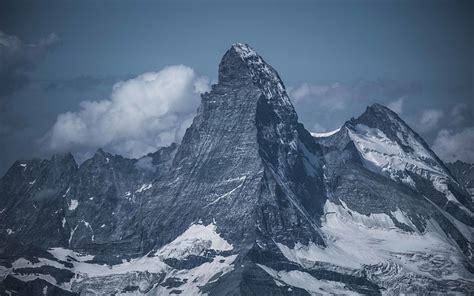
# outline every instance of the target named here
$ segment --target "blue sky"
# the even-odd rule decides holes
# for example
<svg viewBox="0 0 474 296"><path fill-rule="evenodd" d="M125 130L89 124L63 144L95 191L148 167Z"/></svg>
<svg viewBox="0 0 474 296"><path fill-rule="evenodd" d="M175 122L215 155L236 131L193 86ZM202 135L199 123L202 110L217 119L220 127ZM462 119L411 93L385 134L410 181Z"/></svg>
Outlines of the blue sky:
<svg viewBox="0 0 474 296"><path fill-rule="evenodd" d="M169 65L185 65L194 71L194 80L204 76L215 82L219 60L233 42L249 43L278 71L285 83L302 122L310 130L321 131L335 129L351 117L359 115L367 105L376 102L391 106L447 160L461 159L474 162L474 156L468 140L474 139L473 109L474 29L474 10L472 1L178 1L19 1L3 0L0 4L0 30L4 35L4 48L0 52L0 126L2 153L0 157L0 172L4 172L16 158L47 157L54 151L44 139L58 121L58 114L81 111L80 101L111 100L112 85L147 72L158 72ZM95 150L97 146L111 143L83 143L82 152ZM13 50L12 37L19 41L23 51ZM173 139L168 137L155 143L163 144ZM191 97L190 105L197 104L193 95L185 94ZM61 149L75 149L62 145Z"/></svg>

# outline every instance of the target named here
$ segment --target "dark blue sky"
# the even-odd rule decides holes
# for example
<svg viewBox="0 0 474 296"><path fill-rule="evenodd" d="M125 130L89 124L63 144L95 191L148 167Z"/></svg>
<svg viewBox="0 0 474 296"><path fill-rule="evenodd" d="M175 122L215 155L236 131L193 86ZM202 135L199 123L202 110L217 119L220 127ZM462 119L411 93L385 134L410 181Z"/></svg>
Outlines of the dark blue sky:
<svg viewBox="0 0 474 296"><path fill-rule="evenodd" d="M367 104L378 102L397 108L402 117L430 143L443 150L442 141L452 141L452 150L441 156L447 160L458 158L474 162L474 152L466 147L465 138L474 138L473 110L474 60L474 10L472 1L171 1L19 1L1 0L0 5L0 31L21 41L28 54L0 51L0 88L6 89L14 77L15 87L1 93L0 125L2 153L0 161L0 174L16 159L49 155L50 151L41 140L55 122L59 113L80 111L79 101L109 99L113 83L150 71L158 72L166 66L184 64L212 81L217 78L217 67L222 54L235 42L249 43L279 72L289 90L301 120L309 130L330 130L338 127L346 120L363 112ZM27 44L34 44L40 53L31 54ZM52 32L59 40L46 42ZM4 61L18 58L18 62L12 65Z"/></svg>

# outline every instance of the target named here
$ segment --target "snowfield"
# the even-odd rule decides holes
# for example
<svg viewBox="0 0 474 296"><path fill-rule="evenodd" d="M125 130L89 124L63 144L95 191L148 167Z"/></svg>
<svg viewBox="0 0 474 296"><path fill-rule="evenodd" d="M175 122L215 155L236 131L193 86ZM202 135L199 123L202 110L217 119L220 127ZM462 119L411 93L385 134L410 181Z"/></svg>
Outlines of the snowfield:
<svg viewBox="0 0 474 296"><path fill-rule="evenodd" d="M350 209L342 202L340 206L328 200L325 205L325 217L322 222L321 230L325 235L326 248L312 243L308 245L296 244L294 248L290 248L280 243L276 243L280 250L287 259L306 268L312 268L317 263L326 263L331 265L335 268L342 268L352 270L360 270L368 266L390 263L397 266L399 274L414 274L436 280L455 279L464 279L472 282L472 276L463 266L463 259L450 238L446 236L435 221L431 221L424 233L406 232L396 227L390 217L385 214L376 214L364 215ZM397 211L395 218L402 221L410 226L411 222L401 211ZM443 264L443 273L439 273L439 264Z"/></svg>
<svg viewBox="0 0 474 296"><path fill-rule="evenodd" d="M155 254L129 260L123 260L122 264L110 265L93 263L94 255L85 254L62 248L52 248L48 251L57 261L40 257L36 263L23 258L17 259L9 269L0 265L0 279L4 279L9 274L23 281L32 281L39 278L68 291L72 291L109 280L133 274L165 274L164 281L171 279L178 279L186 283L179 288L183 290L182 295L200 295L200 287L208 283L211 279L216 280L221 276L233 269L232 265L238 255L216 255L210 262L206 262L191 269L176 270L163 261L171 258L184 260L192 255L203 255L207 250L222 251L230 251L234 248L217 233L217 228L215 224L203 225L198 223L190 226L186 231L171 242L158 250ZM23 268L37 268L44 266L51 266L63 270L73 271L76 275L68 282L59 284L55 278L49 275L37 274L24 275L14 271ZM169 295L176 289L149 283L143 284L151 295ZM59 261L68 262L74 266L69 268ZM101 294L105 292L99 289L95 293ZM92 287L87 290L92 291Z"/></svg>

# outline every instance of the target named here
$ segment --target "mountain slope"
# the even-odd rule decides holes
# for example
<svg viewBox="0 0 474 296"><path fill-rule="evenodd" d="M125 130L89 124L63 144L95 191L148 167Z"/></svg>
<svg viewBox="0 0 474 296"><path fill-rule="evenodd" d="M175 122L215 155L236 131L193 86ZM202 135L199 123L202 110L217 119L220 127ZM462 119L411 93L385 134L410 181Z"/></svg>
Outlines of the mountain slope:
<svg viewBox="0 0 474 296"><path fill-rule="evenodd" d="M459 160L457 161L452 163L448 163L446 164L449 169L462 186L469 192L471 196L471 201L474 194L474 165L460 161Z"/></svg>
<svg viewBox="0 0 474 296"><path fill-rule="evenodd" d="M372 106L359 118L348 122L337 132L329 136L314 138L299 122L279 74L248 45L237 43L227 51L219 65L219 81L209 92L202 95L201 105L181 144L165 147L140 159L128 159L99 150L91 159L78 166L70 155L60 161L56 156L50 161L31 161L32 173L26 169L31 163L17 162L0 181L1 234L4 241L0 258L1 291L28 295L28 291L62 294L75 293L81 294L218 295L300 295L334 293L375 295L435 291L473 291L472 270L472 200L465 199L466 191L427 145L394 113L379 105ZM35 194L28 186L35 179L39 190L52 187L44 211L36 212L30 208L37 205Z"/></svg>
<svg viewBox="0 0 474 296"><path fill-rule="evenodd" d="M393 293L408 291L422 293L428 287L432 287L436 291L441 291L448 287L454 288L458 283L444 281L450 275L470 281L473 261L472 249L473 235L471 203L466 197L465 191L423 140L414 132L393 112L387 108L376 104L367 108L367 111L358 118L348 121L337 133L324 137L316 137L315 141L324 146L329 201L326 212L331 215L323 227L324 232L326 227L342 253L337 250L337 254L348 261L357 262L357 257L367 265L366 270L377 275L382 282L391 282L394 287L387 287ZM355 245L359 246L357 251L349 252L346 247ZM438 274L439 268L438 264L442 264L444 275ZM395 273L385 279L385 273L390 270ZM374 255L374 245L382 252ZM367 232L366 227L379 230ZM371 266L372 259L380 265ZM352 235L357 232L364 235ZM463 251L460 255L458 248Z"/></svg>

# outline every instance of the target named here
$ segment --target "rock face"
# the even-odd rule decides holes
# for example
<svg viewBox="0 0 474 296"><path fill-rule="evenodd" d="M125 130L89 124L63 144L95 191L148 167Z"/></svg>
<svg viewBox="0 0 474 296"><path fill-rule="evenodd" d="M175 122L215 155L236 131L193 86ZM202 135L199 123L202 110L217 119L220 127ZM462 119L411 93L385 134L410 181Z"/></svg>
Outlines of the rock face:
<svg viewBox="0 0 474 296"><path fill-rule="evenodd" d="M474 291L472 246L473 232L473 204L464 182L433 153L425 142L394 113L383 106L373 105L359 118L348 121L338 132L326 137L314 138L300 123L279 76L249 45L235 44L225 54L219 66L219 80L210 92L203 94L201 106L180 145L173 144L139 159L128 159L99 150L92 158L78 166L70 154L53 156L51 160L17 161L0 181L0 258L1 292L17 294L53 294L246 295L372 294L427 293L431 291L468 293Z"/></svg>
<svg viewBox="0 0 474 296"><path fill-rule="evenodd" d="M449 169L451 172L463 187L470 193L471 197L471 200L474 195L474 165L472 164L466 163L458 160L458 161L452 163L448 163L446 164Z"/></svg>

